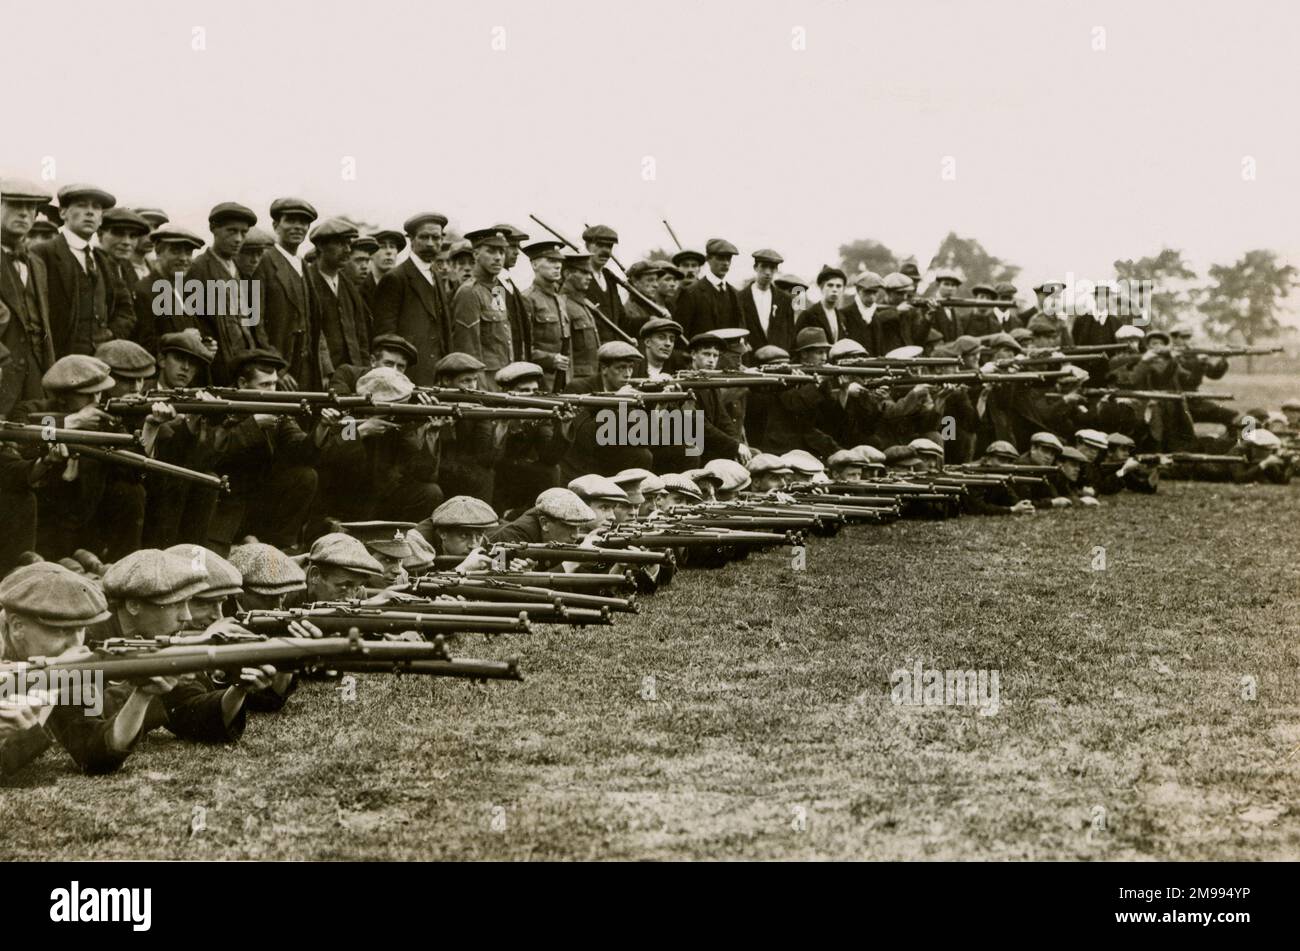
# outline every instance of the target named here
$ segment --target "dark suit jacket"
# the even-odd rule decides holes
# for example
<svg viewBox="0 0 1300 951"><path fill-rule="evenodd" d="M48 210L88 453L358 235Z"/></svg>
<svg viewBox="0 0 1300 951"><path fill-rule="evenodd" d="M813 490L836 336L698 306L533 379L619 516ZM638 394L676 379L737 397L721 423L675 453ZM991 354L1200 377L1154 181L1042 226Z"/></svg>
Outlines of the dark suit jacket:
<svg viewBox="0 0 1300 951"><path fill-rule="evenodd" d="M511 331L512 355L514 361L526 361L531 359L532 345L532 330L530 313L522 292L512 278L509 284L501 283L506 290L507 313Z"/></svg>
<svg viewBox="0 0 1300 951"><path fill-rule="evenodd" d="M427 281L409 258L381 278L376 292L373 319L373 335L397 333L416 347L419 357L418 361L409 371L409 376L416 385L434 385L434 364L450 350L450 328L447 302L440 287Z"/></svg>
<svg viewBox="0 0 1300 951"><path fill-rule="evenodd" d="M347 364L365 364L369 361L370 316L360 292L345 274L339 273L337 296L329 288L315 263L306 267L313 307L313 321L325 343L330 363L327 374L322 367L322 380L330 379L335 367Z"/></svg>
<svg viewBox="0 0 1300 951"><path fill-rule="evenodd" d="M9 352L9 360L0 372L0 415L6 415L17 401L39 399L44 396L40 379L55 359L49 324L47 275L43 261L31 254L28 260L28 294L8 256L0 255L0 309L7 309L7 318L0 330L0 342ZM35 309L28 307L29 296L35 300Z"/></svg>
<svg viewBox="0 0 1300 951"><path fill-rule="evenodd" d="M600 312L617 326L622 327L624 323L624 307L614 275L607 267L601 271L605 286L603 293L593 278L587 293L587 298L599 308ZM601 343L619 339L603 321L597 321L598 336Z"/></svg>
<svg viewBox="0 0 1300 951"><path fill-rule="evenodd" d="M134 321L129 294L117 276L117 269L102 250L96 249L92 251L100 281L105 282L105 312L98 314L82 314L77 289L77 277L85 273L62 233L32 249L31 257L40 258L47 272L49 320L55 353L58 357L74 352L93 353L95 346L118 335L127 336Z"/></svg>
<svg viewBox="0 0 1300 951"><path fill-rule="evenodd" d="M795 320L790 296L779 288L771 286L771 306L768 318L768 331L764 333L756 312L754 299L749 286L739 290L739 299L744 327L749 331L748 343L755 350L770 344L790 352L793 346L795 331Z"/></svg>
<svg viewBox="0 0 1300 951"><path fill-rule="evenodd" d="M264 327L265 311L259 312L257 324L245 323L252 320L252 313L247 317L241 316L241 310L251 310L252 301L242 300L234 294L235 280L209 247L194 260L185 274L185 283L194 280L204 282L203 300L192 314L203 336L209 337L217 342L217 353L210 367L213 382L217 385L231 385L234 381L230 360L237 351L267 345ZM231 289L223 314L218 312L208 313L208 299L214 295L207 289L216 285L207 282L229 282L226 286Z"/></svg>
<svg viewBox="0 0 1300 951"><path fill-rule="evenodd" d="M850 301L849 306L836 308L837 326L835 336L831 335L826 313L820 302L809 306L798 317L795 324L795 332L810 327L820 328L829 342L833 343L846 337L856 341L870 351L871 335L854 301Z"/></svg>
<svg viewBox="0 0 1300 951"><path fill-rule="evenodd" d="M271 248L262 257L253 277L260 282L262 332L267 343L279 351L288 364L288 371L303 389L310 389L320 382L316 348L318 339L318 328L314 325L310 291L305 263L303 277L299 278L293 267L276 248Z"/></svg>
<svg viewBox="0 0 1300 951"><path fill-rule="evenodd" d="M728 283L720 292L706 277L701 277L680 292L675 302L674 317L683 326L685 339L689 341L694 335L724 327L745 327L738 291Z"/></svg>

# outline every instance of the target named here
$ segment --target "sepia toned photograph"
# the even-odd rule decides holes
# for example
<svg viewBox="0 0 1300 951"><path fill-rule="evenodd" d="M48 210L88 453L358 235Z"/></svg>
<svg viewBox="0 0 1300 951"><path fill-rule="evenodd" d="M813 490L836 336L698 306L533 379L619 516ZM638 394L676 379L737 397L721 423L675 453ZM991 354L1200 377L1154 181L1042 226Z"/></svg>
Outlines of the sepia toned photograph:
<svg viewBox="0 0 1300 951"><path fill-rule="evenodd" d="M5 1L0 6L9 81L0 154L0 861L97 862L103 880L69 877L32 914L54 922L148 922L144 904L96 892L121 862L887 863L1124 864L1090 912L1102 918L1232 928L1248 921L1246 879L1196 873L1196 864L1300 860L1300 231L1300 131L1293 120L1300 7L1287 3L767 0L662 3L235 0ZM1189 863L1177 874L1134 874L1138 863Z"/></svg>

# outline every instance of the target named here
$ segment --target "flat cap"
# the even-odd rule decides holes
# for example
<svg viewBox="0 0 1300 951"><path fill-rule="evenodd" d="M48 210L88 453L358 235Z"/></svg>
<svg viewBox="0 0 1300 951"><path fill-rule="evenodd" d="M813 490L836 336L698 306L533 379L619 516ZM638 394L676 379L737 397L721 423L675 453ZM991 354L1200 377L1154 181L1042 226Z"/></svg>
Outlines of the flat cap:
<svg viewBox="0 0 1300 951"><path fill-rule="evenodd" d="M524 380L533 379L544 380L544 371L539 365L526 361L517 361L506 365L496 372L494 379L497 384L503 387L508 387Z"/></svg>
<svg viewBox="0 0 1300 951"><path fill-rule="evenodd" d="M984 455L989 456L993 456L1006 457L1014 459L1019 457L1020 453L1012 443L1002 440L998 440L989 444L984 451Z"/></svg>
<svg viewBox="0 0 1300 951"><path fill-rule="evenodd" d="M359 250L367 254L373 254L379 250L379 243L373 236L367 235L360 235L354 237L352 241L352 249L354 252ZM247 240L244 245L247 246Z"/></svg>
<svg viewBox="0 0 1300 951"><path fill-rule="evenodd" d="M823 463L810 453L798 449L788 451L781 456L782 461L795 472L801 474L810 474L824 471L825 467Z"/></svg>
<svg viewBox="0 0 1300 951"><path fill-rule="evenodd" d="M180 227L166 225L155 228L150 234L150 239L154 245L165 243L174 243L183 244L197 250L204 246L205 241L195 233Z"/></svg>
<svg viewBox="0 0 1300 951"><path fill-rule="evenodd" d="M1135 445L1135 441L1123 433L1115 432L1107 435L1107 443L1108 447L1122 447L1133 448Z"/></svg>
<svg viewBox="0 0 1300 951"><path fill-rule="evenodd" d="M162 209L149 207L134 208L135 212L145 219L153 230L169 222L170 218Z"/></svg>
<svg viewBox="0 0 1300 951"><path fill-rule="evenodd" d="M598 500L625 502L630 501L626 490L612 480L596 474L586 474L573 479L568 483L567 488L585 501Z"/></svg>
<svg viewBox="0 0 1300 951"><path fill-rule="evenodd" d="M678 337L684 336L684 329L681 324L671 319L659 317L654 317L647 320L638 330L638 338L643 339L650 335L668 330Z"/></svg>
<svg viewBox="0 0 1300 951"><path fill-rule="evenodd" d="M108 365L114 378L141 379L154 375L157 370L155 358L142 346L126 339L113 339L100 344L95 351L95 358Z"/></svg>
<svg viewBox="0 0 1300 951"><path fill-rule="evenodd" d="M961 277L955 269L945 267L936 270L934 280L937 283L949 283L960 286L963 282Z"/></svg>
<svg viewBox="0 0 1300 951"><path fill-rule="evenodd" d="M521 249L532 260L547 258L562 261L564 257L563 250L565 246L560 240L540 240L531 243Z"/></svg>
<svg viewBox="0 0 1300 951"><path fill-rule="evenodd" d="M496 526L499 522L498 515L488 503L476 497L465 495L458 495L444 501L432 512L431 524L436 527L453 527L488 528Z"/></svg>
<svg viewBox="0 0 1300 951"><path fill-rule="evenodd" d="M653 259L653 263L660 269L661 273L670 275L681 281L685 276L685 272L676 265L668 261L657 259Z"/></svg>
<svg viewBox="0 0 1300 951"><path fill-rule="evenodd" d="M207 346L197 328L188 328L184 330L163 335L159 342L159 353L178 352L193 357L205 365L211 363L215 355L215 350Z"/></svg>
<svg viewBox="0 0 1300 951"><path fill-rule="evenodd" d="M586 227L582 233L581 237L584 242L605 241L607 242L618 243L619 239L617 234L611 227L601 224Z"/></svg>
<svg viewBox="0 0 1300 951"><path fill-rule="evenodd" d="M1281 410L1300 410L1300 399L1296 398L1289 398L1281 403Z"/></svg>
<svg viewBox="0 0 1300 951"><path fill-rule="evenodd" d="M917 262L913 259L908 259L899 267L899 272L912 279L913 283L917 282L921 275Z"/></svg>
<svg viewBox="0 0 1300 951"><path fill-rule="evenodd" d="M357 380L356 391L357 395L370 398L376 402L403 402L408 401L414 391L414 384L405 374L394 368L381 366L369 370Z"/></svg>
<svg viewBox="0 0 1300 951"><path fill-rule="evenodd" d="M894 349L887 352L885 356L890 359L913 359L919 357L923 351L922 347L915 345L906 345Z"/></svg>
<svg viewBox="0 0 1300 951"><path fill-rule="evenodd" d="M981 347L980 341L977 337L964 334L956 338L952 343L953 350L959 355L965 354L978 351ZM1013 344L1015 338L1010 338Z"/></svg>
<svg viewBox="0 0 1300 951"><path fill-rule="evenodd" d="M50 237L58 233L58 228L51 222L43 218L39 218L33 224L28 233L29 237L39 237L41 236Z"/></svg>
<svg viewBox="0 0 1300 951"><path fill-rule="evenodd" d="M248 365L256 365L264 368L278 370L286 368L287 363L275 348L255 348L236 351L232 356L230 360L231 369L234 376L239 376Z"/></svg>
<svg viewBox="0 0 1300 951"><path fill-rule="evenodd" d="M67 185L57 191L58 207L65 208L80 200L88 200L96 202L104 209L112 208L116 203L116 198L110 193L96 186L82 183Z"/></svg>
<svg viewBox="0 0 1300 951"><path fill-rule="evenodd" d="M626 272L629 279L636 280L648 275L656 275L662 272L654 262L647 260L638 260L631 265Z"/></svg>
<svg viewBox="0 0 1300 951"><path fill-rule="evenodd" d="M246 233L241 250L273 247L277 242L276 236L262 228L254 226Z"/></svg>
<svg viewBox="0 0 1300 951"><path fill-rule="evenodd" d="M598 362L603 364L627 360L638 360L642 358L641 354L634 346L622 341L610 341L601 345L597 351Z"/></svg>
<svg viewBox="0 0 1300 951"><path fill-rule="evenodd" d="M435 566L437 553L431 544L416 529L406 532L406 540L410 553L402 562L402 566L408 574L413 575L422 573Z"/></svg>
<svg viewBox="0 0 1300 951"><path fill-rule="evenodd" d="M406 235L400 231L392 229L382 229L373 233L372 236L380 245L387 244L395 245L399 251L405 248L407 243Z"/></svg>
<svg viewBox="0 0 1300 951"><path fill-rule="evenodd" d="M371 340L370 352L374 354L380 350L389 350L401 353L406 357L408 366L415 366L418 362L418 352L412 344L399 334L379 334Z"/></svg>
<svg viewBox="0 0 1300 951"><path fill-rule="evenodd" d="M1032 332L1025 327L1016 327L1010 331L1009 336L1017 342L1023 344L1030 341L1033 335Z"/></svg>
<svg viewBox="0 0 1300 951"><path fill-rule="evenodd" d="M0 607L8 613L31 617L43 624L55 627L79 627L106 620L111 616L103 593L93 582L53 562L41 561L16 569L0 581Z"/></svg>
<svg viewBox="0 0 1300 951"><path fill-rule="evenodd" d="M828 265L823 265L816 278L817 285L820 286L832 279L838 279L841 281L847 281L847 277L845 273L842 269Z"/></svg>
<svg viewBox="0 0 1300 951"><path fill-rule="evenodd" d="M868 354L864 346L857 341L847 337L842 337L831 346L828 357L832 362L838 359L862 356Z"/></svg>
<svg viewBox="0 0 1300 951"><path fill-rule="evenodd" d="M272 222L284 215L292 213L304 215L311 221L315 221L318 217L318 213L314 206L304 199L293 197L283 197L272 200L269 211Z"/></svg>
<svg viewBox="0 0 1300 951"><path fill-rule="evenodd" d="M405 559L411 555L411 548L406 534L415 527L414 523L402 521L372 520L353 522L339 523L339 527L347 534L359 540L371 551L376 551L388 557Z"/></svg>
<svg viewBox="0 0 1300 951"><path fill-rule="evenodd" d="M1281 445L1281 441L1277 435L1263 428L1256 428L1242 436L1242 442L1253 447L1267 449L1278 449Z"/></svg>
<svg viewBox="0 0 1300 951"><path fill-rule="evenodd" d="M772 344L767 344L757 349L754 353L754 358L757 364L761 365L769 363L786 362L790 360L790 354L782 348Z"/></svg>
<svg viewBox="0 0 1300 951"><path fill-rule="evenodd" d="M1004 347L1007 349L1013 349L1018 353L1023 353L1024 349L1019 341L1009 334L993 334L992 339L988 341L988 346L994 349Z"/></svg>
<svg viewBox="0 0 1300 951"><path fill-rule="evenodd" d="M90 394L110 389L114 384L109 366L101 360L95 357L81 354L70 354L55 361L42 377L42 385L45 390L52 393L73 393Z"/></svg>
<svg viewBox="0 0 1300 951"><path fill-rule="evenodd" d="M243 586L247 591L262 595L274 595L303 590L305 586L305 574L301 566L277 548L266 543L254 543L232 547L228 560L242 574Z"/></svg>
<svg viewBox="0 0 1300 951"><path fill-rule="evenodd" d="M878 289L884 287L884 279L878 274L870 270L862 272L855 277L852 283L860 289L869 291Z"/></svg>
<svg viewBox="0 0 1300 951"><path fill-rule="evenodd" d="M919 437L910 441L909 445L918 453L924 455L936 455L942 457L944 453L943 447L928 438Z"/></svg>
<svg viewBox="0 0 1300 951"><path fill-rule="evenodd" d="M834 469L848 466L859 467L863 467L867 465L866 460L861 457L852 449L842 449L831 454L826 463L830 469Z"/></svg>
<svg viewBox="0 0 1300 951"><path fill-rule="evenodd" d="M637 489L643 498L650 498L662 494L665 490L662 478L655 474L651 474L642 481Z"/></svg>
<svg viewBox="0 0 1300 951"><path fill-rule="evenodd" d="M701 502L704 497L703 492L693 480L683 473L667 473L661 476L664 491L676 493Z"/></svg>
<svg viewBox="0 0 1300 951"><path fill-rule="evenodd" d="M383 568L366 549L364 543L354 537L342 532L334 532L322 536L313 543L307 560L314 566L330 566L364 574L383 575Z"/></svg>
<svg viewBox="0 0 1300 951"><path fill-rule="evenodd" d="M750 473L766 473L787 474L793 471L789 465L779 456L771 453L760 452L752 456L747 464L747 468Z"/></svg>
<svg viewBox="0 0 1300 951"><path fill-rule="evenodd" d="M775 266L783 263L784 259L777 251L767 248L763 248L752 252L752 260L757 263L767 263Z"/></svg>
<svg viewBox="0 0 1300 951"><path fill-rule="evenodd" d="M1065 448L1057 436L1052 433L1044 431L1040 431L1032 435L1030 440L1031 444L1043 445L1054 449L1059 453Z"/></svg>
<svg viewBox="0 0 1300 951"><path fill-rule="evenodd" d="M40 184L26 179L5 177L0 179L0 200L15 202L34 203L48 203L53 196L50 191Z"/></svg>
<svg viewBox="0 0 1300 951"><path fill-rule="evenodd" d="M1061 451L1060 458L1061 461L1071 461L1082 464L1087 464L1088 460L1086 456L1076 448L1071 446L1067 446Z"/></svg>
<svg viewBox="0 0 1300 951"><path fill-rule="evenodd" d="M445 355L434 366L435 377L454 376L470 372L476 372L485 369L485 364L473 356L462 352L457 351Z"/></svg>
<svg viewBox="0 0 1300 951"><path fill-rule="evenodd" d="M535 506L540 514L552 519L571 525L582 525L597 518L595 513L577 494L566 488L553 487L544 491L537 497Z"/></svg>
<svg viewBox="0 0 1300 951"><path fill-rule="evenodd" d="M993 286L987 283L981 282L972 286L971 293L974 296L983 296L991 298L996 298L997 294Z"/></svg>
<svg viewBox="0 0 1300 951"><path fill-rule="evenodd" d="M1093 429L1082 429L1075 432L1075 439L1095 448L1104 449L1107 445L1107 435L1100 431Z"/></svg>
<svg viewBox="0 0 1300 951"><path fill-rule="evenodd" d="M728 492L741 491L750 485L752 481L748 468L735 460L724 458L716 458L706 462L704 469L720 479L722 490Z"/></svg>
<svg viewBox="0 0 1300 951"><path fill-rule="evenodd" d="M797 275L790 273L782 273L773 278L773 282L776 286L788 292L796 288L808 289L809 284Z"/></svg>
<svg viewBox="0 0 1300 951"><path fill-rule="evenodd" d="M739 252L735 245L725 239L719 238L711 238L706 241L705 250L707 256L736 256Z"/></svg>
<svg viewBox="0 0 1300 951"><path fill-rule="evenodd" d="M883 465L885 462L885 456L884 452L871 445L862 444L852 448L850 451L867 465Z"/></svg>
<svg viewBox="0 0 1300 951"><path fill-rule="evenodd" d="M796 334L794 350L798 352L810 349L830 349L830 345L823 330L819 327L805 327Z"/></svg>
<svg viewBox="0 0 1300 951"><path fill-rule="evenodd" d="M697 266L704 263L705 255L697 250L683 249L671 256L672 263L680 267L693 264Z"/></svg>
<svg viewBox="0 0 1300 951"><path fill-rule="evenodd" d="M885 461L887 466L897 466L919 462L918 452L909 445L896 445L888 447L885 451Z"/></svg>
<svg viewBox="0 0 1300 951"><path fill-rule="evenodd" d="M470 231L465 234L465 239L471 242L472 247L476 248L485 246L505 249L510 246L510 231L493 227Z"/></svg>
<svg viewBox="0 0 1300 951"><path fill-rule="evenodd" d="M1010 300L1015 298L1017 291L1016 284L1004 281L995 284L993 290L998 298Z"/></svg>
<svg viewBox="0 0 1300 951"><path fill-rule="evenodd" d="M1141 328L1131 325L1125 325L1118 328L1115 332L1115 337L1117 341L1123 339L1141 339L1145 336L1145 332Z"/></svg>
<svg viewBox="0 0 1300 951"><path fill-rule="evenodd" d="M115 207L104 212L101 221L100 230L119 229L141 236L148 234L152 228L142 216L127 208Z"/></svg>
<svg viewBox="0 0 1300 951"><path fill-rule="evenodd" d="M1153 329L1145 333L1145 339L1148 344L1153 344L1157 341L1161 341L1163 345L1167 345L1171 342L1171 338L1168 332L1158 329Z"/></svg>
<svg viewBox="0 0 1300 951"><path fill-rule="evenodd" d="M1055 278L1041 280L1041 281L1034 285L1033 290L1037 292L1044 292L1051 288L1059 288L1063 289L1066 286L1064 282Z"/></svg>
<svg viewBox="0 0 1300 951"><path fill-rule="evenodd" d="M240 571L229 561L207 548L192 544L179 544L166 549L165 553L190 561L192 565L199 565L206 573L203 588L192 597L204 601L219 600L242 593L243 580Z"/></svg>
<svg viewBox="0 0 1300 951"><path fill-rule="evenodd" d="M431 223L436 224L444 229L448 223L447 217L441 213L433 212L422 212L408 218L404 223L403 228L407 236L414 236L423 225Z"/></svg>
<svg viewBox="0 0 1300 951"><path fill-rule="evenodd" d="M1059 328L1053 319L1041 314L1038 314L1030 319L1027 325L1027 328L1033 336L1045 335L1051 335L1059 333Z"/></svg>
<svg viewBox="0 0 1300 951"><path fill-rule="evenodd" d="M108 598L115 600L141 600L159 604L172 604L187 600L202 591L207 585L207 573L200 560L194 557L184 557L156 549L141 549L129 554L109 567L103 578L104 591Z"/></svg>
<svg viewBox="0 0 1300 951"><path fill-rule="evenodd" d="M359 232L357 228L345 219L337 217L333 217L324 220L310 231L309 238L313 244L318 244L323 241L336 240L349 240L358 236Z"/></svg>
<svg viewBox="0 0 1300 951"><path fill-rule="evenodd" d="M228 221L242 222L251 228L258 220L254 211L236 202L224 202L218 204L211 209L208 218L209 227L214 227Z"/></svg>
<svg viewBox="0 0 1300 951"><path fill-rule="evenodd" d="M882 286L888 290L903 290L910 289L913 285L913 281L907 275L900 272L892 272L882 278Z"/></svg>
<svg viewBox="0 0 1300 951"><path fill-rule="evenodd" d="M702 467L699 468L687 470L681 474L688 478L698 486L702 486L706 483L714 486L719 489L722 488L724 481L723 477L713 470Z"/></svg>

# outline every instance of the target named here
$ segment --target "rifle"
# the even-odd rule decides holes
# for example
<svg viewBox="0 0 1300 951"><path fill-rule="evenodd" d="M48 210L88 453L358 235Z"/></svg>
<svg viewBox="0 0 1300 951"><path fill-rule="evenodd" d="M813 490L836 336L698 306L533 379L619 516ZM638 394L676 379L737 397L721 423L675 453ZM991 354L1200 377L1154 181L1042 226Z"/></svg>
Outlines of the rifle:
<svg viewBox="0 0 1300 951"><path fill-rule="evenodd" d="M567 575L568 580L575 577L596 579L599 583L572 584L568 589L561 589L559 582L546 580L556 577L546 573L505 572L473 575L445 574L418 576L400 590L415 594L443 594L468 597L490 597L500 600L516 602L534 602L543 600L582 608L604 608L617 613L638 613L635 595L625 598L587 593L592 590L635 588L635 583L630 571L623 576L605 575ZM522 577L538 584L522 583L509 579ZM379 592L367 590L367 595Z"/></svg>
<svg viewBox="0 0 1300 951"><path fill-rule="evenodd" d="M637 394L584 394L552 393L527 395L490 391L470 390L448 387L418 387L417 392L425 392L444 402L457 403L475 403L490 406L534 408L552 410L583 406L616 408L620 404L639 401Z"/></svg>
<svg viewBox="0 0 1300 951"><path fill-rule="evenodd" d="M638 301L655 313L664 318L671 318L671 313L667 308L647 297L633 286L629 281L623 280L614 275L616 281L632 296L636 297ZM626 277L627 269L611 250L610 258ZM588 224L584 222L584 229L589 228Z"/></svg>
<svg viewBox="0 0 1300 951"><path fill-rule="evenodd" d="M959 308L1018 309L1015 301L1011 301L969 298L932 298L915 295L908 298L906 302L915 306L937 306Z"/></svg>
<svg viewBox="0 0 1300 951"><path fill-rule="evenodd" d="M797 383L818 382L817 377L859 376L877 378L887 377L896 371L883 367L860 366L845 362L834 364L825 364L818 366L806 366L795 364L764 364L757 368L760 373L776 375L779 380Z"/></svg>
<svg viewBox="0 0 1300 951"><path fill-rule="evenodd" d="M139 441L134 434L58 428L50 426L30 425L0 420L0 441L11 442L60 444L72 446L130 447L139 448Z"/></svg>
<svg viewBox="0 0 1300 951"><path fill-rule="evenodd" d="M639 342L621 329L595 306L587 302L597 316L609 329L628 343L636 346ZM568 247L576 252L580 251L577 245L536 216L530 213L529 217L540 225ZM611 272L615 282L628 289L631 294L635 290ZM638 297L644 297L638 293Z"/></svg>
<svg viewBox="0 0 1300 951"><path fill-rule="evenodd" d="M671 554L660 551L634 551L587 547L578 545L568 545L556 542L498 542L491 545L491 555L502 552L511 557L517 557L540 561L567 561L585 563L663 564L671 561Z"/></svg>
<svg viewBox="0 0 1300 951"><path fill-rule="evenodd" d="M1199 347L1186 348L1182 352L1204 357L1219 358L1246 356L1260 356L1281 353L1285 352L1283 347L1225 347L1221 348Z"/></svg>
<svg viewBox="0 0 1300 951"><path fill-rule="evenodd" d="M326 633L336 632L346 634L355 629L364 635L416 631L422 634L432 634L460 632L499 633L527 633L530 629L527 617L522 614L510 617L476 616L465 614L436 614L388 609L380 606L370 607L329 606L278 610L253 610L237 613L234 620L254 633L272 633L282 631L293 621L307 621Z"/></svg>
<svg viewBox="0 0 1300 951"><path fill-rule="evenodd" d="M1214 454L1190 452L1173 452L1171 453L1149 453L1137 454L1132 457L1144 465L1159 467L1184 464L1243 464L1247 462L1246 456L1231 454Z"/></svg>
<svg viewBox="0 0 1300 951"><path fill-rule="evenodd" d="M672 383L688 389L750 388L768 386L784 386L794 383L817 382L813 376L801 376L793 373L786 375L766 375L761 372L691 370L680 372L669 379L652 380L646 379L634 379L628 382L635 388L657 389Z"/></svg>
<svg viewBox="0 0 1300 951"><path fill-rule="evenodd" d="M141 399L148 401L158 400L165 401L179 400L188 401L200 399L198 394L207 393L222 400L240 402L283 403L296 404L299 408L325 406L340 408L368 405L371 401L369 397L352 394L338 394L331 391L313 391L255 390L226 387L204 387L153 391L142 395Z"/></svg>
<svg viewBox="0 0 1300 951"><path fill-rule="evenodd" d="M932 366L960 366L960 360L955 357L914 357L910 358L894 357L877 357L868 356L847 358L839 365L846 366L879 367L894 369L903 369L911 367Z"/></svg>
<svg viewBox="0 0 1300 951"><path fill-rule="evenodd" d="M956 467L966 472L985 473L1000 475L1019 475L1042 476L1059 474L1059 467L1048 465L1044 466L1027 464L1004 464L982 465L978 463L964 463Z"/></svg>
<svg viewBox="0 0 1300 951"><path fill-rule="evenodd" d="M977 383L986 384L1009 383L1032 383L1045 384L1073 376L1069 371L1018 372L986 374L976 371L940 374L894 377L883 379L882 383L894 387L908 387L918 385L931 385Z"/></svg>
<svg viewBox="0 0 1300 951"><path fill-rule="evenodd" d="M1112 388L1087 388L1081 391L1084 396L1091 398L1104 398L1169 401L1182 401L1186 399L1202 399L1220 401L1230 401L1236 398L1231 394L1172 391L1129 390ZM1048 394L1049 397L1058 397L1065 394Z"/></svg>
<svg viewBox="0 0 1300 951"><path fill-rule="evenodd" d="M452 404L438 404L382 402L374 402L345 411L347 415L355 418L396 416L401 417L447 417L464 420L482 419L495 420L528 419L546 420L555 419L561 409L558 405L547 409L513 406L486 406L479 404L458 403Z"/></svg>
<svg viewBox="0 0 1300 951"><path fill-rule="evenodd" d="M679 251L685 250L684 246L681 243L667 219L661 219L670 236Z"/></svg>
<svg viewBox="0 0 1300 951"><path fill-rule="evenodd" d="M151 677L222 671L236 677L242 668L270 664L280 673L324 664L331 669L346 671L356 664L359 671L407 672L441 676L457 676L478 679L522 679L515 659L502 662L451 659L441 638L432 643L400 641L368 641L356 636L325 638L271 638L233 643L194 642L151 647L138 640L111 639L101 642L92 654L64 660L39 658L13 663L0 663L0 675L23 674L30 678L32 671L100 671L106 680L137 680Z"/></svg>
<svg viewBox="0 0 1300 951"><path fill-rule="evenodd" d="M612 623L608 606L582 607L566 605L560 598L547 601L520 601L402 600L379 606L360 601L320 602L308 606L312 608L339 608L349 610L383 610L386 614L399 613L427 614L432 616L451 615L482 617L506 617L512 619L525 618L530 621L545 621L550 623L584 625Z"/></svg>

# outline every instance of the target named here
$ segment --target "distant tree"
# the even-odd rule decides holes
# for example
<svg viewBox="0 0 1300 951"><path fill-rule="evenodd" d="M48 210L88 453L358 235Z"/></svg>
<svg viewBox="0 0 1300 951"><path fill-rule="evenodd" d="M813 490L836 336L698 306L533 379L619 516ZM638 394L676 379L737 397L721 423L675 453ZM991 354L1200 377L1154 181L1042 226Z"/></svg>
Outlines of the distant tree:
<svg viewBox="0 0 1300 951"><path fill-rule="evenodd" d="M1207 334L1215 339L1227 342L1240 342L1252 346L1278 337L1285 331L1279 319L1279 301L1288 297L1297 286L1297 268L1279 263L1275 251L1259 249L1249 251L1233 265L1214 265L1209 268L1208 277L1213 283L1205 288L1201 296L1200 311L1205 315L1204 326Z"/></svg>
<svg viewBox="0 0 1300 951"><path fill-rule="evenodd" d="M673 255L677 253L676 249L668 249L660 247L658 248L653 248L647 251L644 256L644 260L657 260L670 261Z"/></svg>
<svg viewBox="0 0 1300 951"><path fill-rule="evenodd" d="M898 260L893 252L882 243L871 239L862 239L840 246L839 253L842 268L851 281L855 275L868 270L882 276L896 270L898 266Z"/></svg>
<svg viewBox="0 0 1300 951"><path fill-rule="evenodd" d="M1184 260L1180 249L1163 248L1156 256L1125 260L1118 260L1113 263L1117 282L1127 282L1129 287L1139 287L1142 281L1150 281L1149 303L1151 324L1156 328L1167 329L1193 312L1195 297L1202 290L1194 285L1197 275Z"/></svg>
<svg viewBox="0 0 1300 951"><path fill-rule="evenodd" d="M956 269L963 277L968 290L972 284L982 283L995 284L1001 282L1013 282L1022 269L1018 266L1008 263L988 253L978 241L972 238L963 238L951 231L943 240L928 266L931 271L940 267Z"/></svg>

